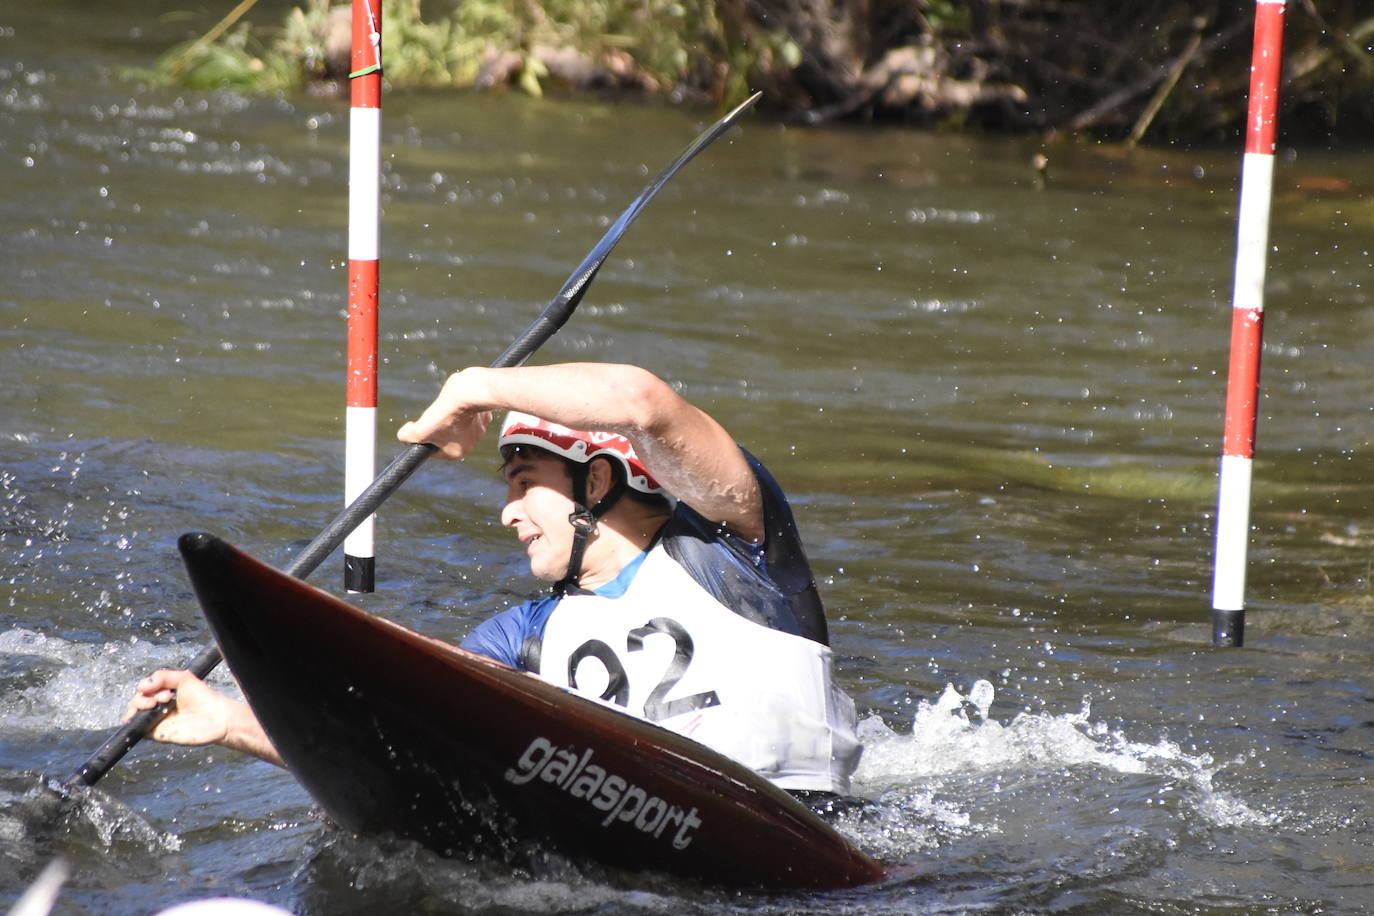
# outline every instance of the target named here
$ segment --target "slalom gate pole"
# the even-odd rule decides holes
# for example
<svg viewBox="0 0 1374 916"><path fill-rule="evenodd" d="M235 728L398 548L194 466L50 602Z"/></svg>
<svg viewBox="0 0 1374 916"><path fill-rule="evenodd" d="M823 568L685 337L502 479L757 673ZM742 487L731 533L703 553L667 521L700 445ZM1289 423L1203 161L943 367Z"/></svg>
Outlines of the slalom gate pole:
<svg viewBox="0 0 1374 916"><path fill-rule="evenodd" d="M1214 568L1212 626L1214 645L1240 647L1244 642L1244 600L1252 477L1262 345L1263 303L1281 65L1285 0L1256 0L1255 22L1245 147L1242 171L1233 298L1231 342L1223 447L1220 468Z"/></svg>
<svg viewBox="0 0 1374 916"><path fill-rule="evenodd" d="M378 305L380 208L381 32L381 0L352 0L351 105L350 113L347 344L345 445L345 505L351 505L373 480L375 465L378 350ZM344 544L344 586L347 592L373 592L375 585L374 517L370 516L347 537Z"/></svg>

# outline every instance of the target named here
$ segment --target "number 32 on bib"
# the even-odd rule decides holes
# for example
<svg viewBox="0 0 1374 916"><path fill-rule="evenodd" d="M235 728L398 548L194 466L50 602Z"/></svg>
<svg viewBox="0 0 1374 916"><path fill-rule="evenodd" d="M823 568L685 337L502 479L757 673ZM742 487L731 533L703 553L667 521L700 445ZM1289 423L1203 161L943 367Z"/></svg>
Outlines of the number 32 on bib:
<svg viewBox="0 0 1374 916"><path fill-rule="evenodd" d="M783 788L845 792L860 751L854 732L854 703L831 683L829 647L749 621L712 598L664 555L665 572L653 564L659 552L652 552L629 589L619 600L586 593L564 597L546 622L533 671L544 679L701 742L757 771ZM659 587L638 590L642 579Z"/></svg>
<svg viewBox="0 0 1374 916"><path fill-rule="evenodd" d="M667 617L655 617L639 627L629 630L624 641L625 658L603 640L594 638L584 641L567 659L567 685L580 693L589 693L585 686L589 683L605 683L598 699L629 709L632 694L630 670L633 665L637 681L658 671L657 681L642 702L642 710L631 710L648 720L654 722L721 704L716 690L707 690L669 699L668 694L687 676L695 654L695 644L686 629L677 621ZM658 658L645 656L646 639L655 633L670 637L673 643L673 653L664 666ZM585 671L589 663L599 663L599 671ZM646 658L648 664L632 664L641 658Z"/></svg>

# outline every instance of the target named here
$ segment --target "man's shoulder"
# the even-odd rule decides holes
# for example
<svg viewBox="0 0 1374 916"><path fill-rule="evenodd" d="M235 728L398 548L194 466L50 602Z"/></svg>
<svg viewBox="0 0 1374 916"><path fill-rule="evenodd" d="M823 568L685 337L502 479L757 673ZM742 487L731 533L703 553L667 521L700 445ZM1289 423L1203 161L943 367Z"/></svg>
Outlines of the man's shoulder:
<svg viewBox="0 0 1374 916"><path fill-rule="evenodd" d="M469 633L460 644L461 648L489 657L515 668L522 668L522 652L527 641L540 633L557 603L557 596L546 596L526 601L511 607L482 622Z"/></svg>
<svg viewBox="0 0 1374 916"><path fill-rule="evenodd" d="M760 489L761 507L766 528L769 520L781 514L791 523L792 518L788 499L781 486L764 464L743 446L739 446L740 451L751 469ZM729 534L728 528L703 516L686 503L677 502L673 516L662 532L666 534L685 529L698 532L712 539L723 538Z"/></svg>
<svg viewBox="0 0 1374 916"><path fill-rule="evenodd" d="M758 480L764 517L764 540L757 543L730 535L727 530L681 505L661 537L668 553L723 604L750 620L828 645L828 630L825 613L793 513L782 487L759 459L741 446L743 454Z"/></svg>

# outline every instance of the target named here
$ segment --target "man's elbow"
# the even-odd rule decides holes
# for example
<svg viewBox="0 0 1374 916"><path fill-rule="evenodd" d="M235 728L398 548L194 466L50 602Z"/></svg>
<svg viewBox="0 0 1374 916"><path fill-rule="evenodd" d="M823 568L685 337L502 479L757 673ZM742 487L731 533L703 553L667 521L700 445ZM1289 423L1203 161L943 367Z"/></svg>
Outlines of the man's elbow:
<svg viewBox="0 0 1374 916"><path fill-rule="evenodd" d="M635 366L624 366L613 385L612 395L624 419L624 425L631 430L652 435L659 433L671 426L685 402L666 382L648 370Z"/></svg>

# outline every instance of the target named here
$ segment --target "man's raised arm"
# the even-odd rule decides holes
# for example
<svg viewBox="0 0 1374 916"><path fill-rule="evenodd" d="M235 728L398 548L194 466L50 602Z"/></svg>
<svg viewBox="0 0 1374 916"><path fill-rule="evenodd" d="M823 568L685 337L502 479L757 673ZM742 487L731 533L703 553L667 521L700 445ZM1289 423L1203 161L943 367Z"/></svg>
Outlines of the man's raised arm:
<svg viewBox="0 0 1374 916"><path fill-rule="evenodd" d="M630 440L650 473L673 495L710 520L723 523L740 536L757 541L763 537L762 503L757 481L736 442L718 422L682 397L665 382L643 368L622 364L574 363L558 365L494 369L473 367L451 375L436 399L416 421L403 425L397 434L401 441L433 443L447 458L465 458L485 432L494 410L518 410L571 428L617 432Z"/></svg>

